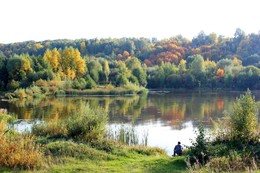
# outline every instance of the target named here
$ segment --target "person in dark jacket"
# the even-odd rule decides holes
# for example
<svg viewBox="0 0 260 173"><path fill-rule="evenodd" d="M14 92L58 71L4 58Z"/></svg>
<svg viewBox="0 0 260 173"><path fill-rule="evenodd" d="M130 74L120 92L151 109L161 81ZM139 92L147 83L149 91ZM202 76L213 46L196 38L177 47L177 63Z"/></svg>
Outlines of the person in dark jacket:
<svg viewBox="0 0 260 173"><path fill-rule="evenodd" d="M177 156L175 155L181 156L183 152L183 147L181 146L181 142L177 142L179 143L174 147L174 152L173 156Z"/></svg>

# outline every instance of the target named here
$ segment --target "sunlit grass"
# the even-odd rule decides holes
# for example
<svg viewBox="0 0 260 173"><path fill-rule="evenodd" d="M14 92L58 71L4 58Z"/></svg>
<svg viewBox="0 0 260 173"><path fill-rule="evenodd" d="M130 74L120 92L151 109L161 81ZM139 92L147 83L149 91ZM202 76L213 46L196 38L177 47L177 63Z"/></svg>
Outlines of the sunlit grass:
<svg viewBox="0 0 260 173"><path fill-rule="evenodd" d="M93 159L89 159L81 160L69 157L63 158L63 163L55 165L49 170L52 172L97 172L95 173L104 172L108 173L111 172L119 172L117 173L129 172L144 173L142 172L157 173L164 172L173 173L184 172L188 172L186 169L186 165L183 157L175 157L175 158L164 155L156 155L148 156L136 153L132 153L125 156L117 156L116 159L110 160L105 160L101 159L97 160Z"/></svg>
<svg viewBox="0 0 260 173"><path fill-rule="evenodd" d="M64 165L57 165L52 168L51 171L58 172L85 172L93 172L97 173L104 172L108 173L111 172L123 173L127 172L134 173L142 173L146 172L153 173L175 173L188 172L186 169L185 163L182 158L172 158L159 156L151 157L144 157L140 156L136 158L120 158L116 160L110 161L81 160L77 160L72 158L66 158Z"/></svg>

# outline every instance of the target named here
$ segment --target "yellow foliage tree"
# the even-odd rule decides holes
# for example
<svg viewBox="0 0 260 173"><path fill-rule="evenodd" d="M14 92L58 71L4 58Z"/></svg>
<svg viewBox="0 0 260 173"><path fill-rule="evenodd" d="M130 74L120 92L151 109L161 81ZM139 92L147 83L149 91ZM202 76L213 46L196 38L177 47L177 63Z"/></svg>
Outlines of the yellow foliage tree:
<svg viewBox="0 0 260 173"><path fill-rule="evenodd" d="M109 65L107 61L105 61L104 64L104 73L106 77L106 82L108 82L108 77L110 73L110 70Z"/></svg>
<svg viewBox="0 0 260 173"><path fill-rule="evenodd" d="M186 61L187 60L181 59L179 64L178 67L181 74L182 72L182 74L186 72L187 71L186 66Z"/></svg>
<svg viewBox="0 0 260 173"><path fill-rule="evenodd" d="M75 66L76 76L78 77L82 77L86 72L86 64L84 60L84 59L81 58L80 53L78 49L76 49L74 50Z"/></svg>
<svg viewBox="0 0 260 173"><path fill-rule="evenodd" d="M212 74L212 76L213 76L216 69L216 63L215 62L210 60L209 61L208 57L206 61L204 61L206 73L208 74Z"/></svg>
<svg viewBox="0 0 260 173"><path fill-rule="evenodd" d="M234 66L239 66L243 63L236 57L234 57L233 62Z"/></svg>
<svg viewBox="0 0 260 173"><path fill-rule="evenodd" d="M49 62L54 73L55 71L55 74L58 70L60 65L61 60L61 56L57 49L55 47L51 52L48 48L46 51L43 58L45 60L43 61Z"/></svg>
<svg viewBox="0 0 260 173"><path fill-rule="evenodd" d="M74 78L75 80L76 75L74 70L71 70L69 67L68 69L67 67L66 72L68 78L73 80Z"/></svg>
<svg viewBox="0 0 260 173"><path fill-rule="evenodd" d="M50 63L52 69L56 74L58 76L62 78L63 79L67 77L71 79L73 79L76 77L82 77L86 72L86 64L84 58L83 60L78 49L75 49L71 47L67 48L67 46L63 51L61 50L57 50L55 47L52 51L48 49L47 49L44 55L44 60Z"/></svg>
<svg viewBox="0 0 260 173"><path fill-rule="evenodd" d="M73 76L72 73L75 75L73 79L76 77L82 77L86 72L86 65L84 59L83 60L78 49L75 49L71 47L67 48L65 48L63 52L62 60L62 64L63 70L67 76L71 76L68 78L71 78Z"/></svg>

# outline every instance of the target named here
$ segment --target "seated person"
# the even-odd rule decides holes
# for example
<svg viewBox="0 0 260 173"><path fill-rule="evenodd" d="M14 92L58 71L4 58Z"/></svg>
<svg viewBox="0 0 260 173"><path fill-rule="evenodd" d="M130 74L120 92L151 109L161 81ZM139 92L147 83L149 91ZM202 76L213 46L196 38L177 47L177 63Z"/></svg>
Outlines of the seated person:
<svg viewBox="0 0 260 173"><path fill-rule="evenodd" d="M176 156L176 154L179 156L181 156L183 152L183 149L181 145L180 144L182 143L178 142L178 146L177 144L174 148L174 152L173 156Z"/></svg>

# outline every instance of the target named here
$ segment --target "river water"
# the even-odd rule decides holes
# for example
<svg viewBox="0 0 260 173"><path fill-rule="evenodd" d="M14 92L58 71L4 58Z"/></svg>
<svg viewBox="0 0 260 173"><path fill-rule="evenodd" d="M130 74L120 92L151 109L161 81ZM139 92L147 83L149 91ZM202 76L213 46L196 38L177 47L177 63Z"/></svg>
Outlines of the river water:
<svg viewBox="0 0 260 173"><path fill-rule="evenodd" d="M133 125L139 134L146 134L148 139L148 146L156 146L165 149L170 156L174 147L179 140L184 145L190 146L191 142L190 140L195 138L195 132L202 121L207 130L211 128L211 119L215 119L223 117L224 111L228 112L232 112L232 106L237 97L244 93L240 91L209 91L201 90L199 91L150 91L148 95L125 96L98 96L76 97L48 97L40 99L12 101L0 101L0 109L4 109L9 113L16 115L19 123L14 127L21 131L30 128L30 122L39 122L56 119L65 118L69 116L71 111L74 111L81 102L88 104L94 109L98 107L103 107L109 114L109 120L108 129L115 129L122 125L132 127ZM260 91L252 91L252 93L255 97L256 101L260 101Z"/></svg>

